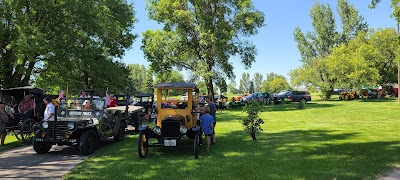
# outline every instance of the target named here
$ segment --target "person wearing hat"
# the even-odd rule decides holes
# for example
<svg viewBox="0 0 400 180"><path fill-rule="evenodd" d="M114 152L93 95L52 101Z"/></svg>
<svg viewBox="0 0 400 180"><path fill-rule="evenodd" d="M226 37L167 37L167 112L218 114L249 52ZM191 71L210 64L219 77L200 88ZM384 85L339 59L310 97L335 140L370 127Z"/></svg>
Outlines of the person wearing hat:
<svg viewBox="0 0 400 180"><path fill-rule="evenodd" d="M4 145L4 142L7 134L6 130L6 126L9 120L9 118L14 118L13 114L10 113L5 111L6 103L4 101L0 101L0 145Z"/></svg>
<svg viewBox="0 0 400 180"><path fill-rule="evenodd" d="M55 107L52 102L51 98L49 97L47 97L43 99L43 101L46 105L46 108L44 112L44 121L54 121Z"/></svg>

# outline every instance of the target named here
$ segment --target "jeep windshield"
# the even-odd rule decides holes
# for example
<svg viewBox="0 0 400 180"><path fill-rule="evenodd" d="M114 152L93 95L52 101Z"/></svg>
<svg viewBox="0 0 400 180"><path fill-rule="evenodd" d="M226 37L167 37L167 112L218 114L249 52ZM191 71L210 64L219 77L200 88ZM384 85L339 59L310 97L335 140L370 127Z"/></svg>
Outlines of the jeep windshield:
<svg viewBox="0 0 400 180"><path fill-rule="evenodd" d="M74 99L69 105L68 109L79 110L103 110L105 106L105 102L103 99L97 98L93 99L87 98L77 98L79 99Z"/></svg>

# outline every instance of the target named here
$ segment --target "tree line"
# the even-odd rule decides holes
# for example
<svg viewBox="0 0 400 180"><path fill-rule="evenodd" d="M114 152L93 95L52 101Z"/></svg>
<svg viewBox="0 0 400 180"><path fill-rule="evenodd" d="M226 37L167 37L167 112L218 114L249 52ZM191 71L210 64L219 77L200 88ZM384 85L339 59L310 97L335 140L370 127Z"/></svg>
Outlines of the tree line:
<svg viewBox="0 0 400 180"><path fill-rule="evenodd" d="M294 38L298 45L298 49L301 55L302 66L290 72L291 81L292 85L297 86L303 85L311 89L317 89L321 91L325 99L329 99L332 94L335 87L349 88L358 88L364 85L369 86L384 85L397 82L397 66L399 46L398 36L395 29L371 29L355 7L344 0L338 0L337 5L337 12L339 16L341 29L338 29L334 13L329 4L326 5L316 2L309 13L312 21L313 31L304 33L299 27L294 30Z"/></svg>

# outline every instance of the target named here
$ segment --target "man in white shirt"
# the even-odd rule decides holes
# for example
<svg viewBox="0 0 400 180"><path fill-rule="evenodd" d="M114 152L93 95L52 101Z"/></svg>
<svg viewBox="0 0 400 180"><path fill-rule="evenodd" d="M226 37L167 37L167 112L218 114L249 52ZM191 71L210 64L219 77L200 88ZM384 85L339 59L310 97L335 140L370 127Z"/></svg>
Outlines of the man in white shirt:
<svg viewBox="0 0 400 180"><path fill-rule="evenodd" d="M46 108L44 112L44 120L47 121L54 121L55 107L52 102L50 97L47 97L43 99L43 101L46 105Z"/></svg>

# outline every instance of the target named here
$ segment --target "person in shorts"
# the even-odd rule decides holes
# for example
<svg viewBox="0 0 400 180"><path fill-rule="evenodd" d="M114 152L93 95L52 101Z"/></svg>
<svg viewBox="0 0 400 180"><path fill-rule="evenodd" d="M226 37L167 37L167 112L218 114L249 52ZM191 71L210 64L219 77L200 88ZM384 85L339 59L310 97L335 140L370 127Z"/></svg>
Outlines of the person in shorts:
<svg viewBox="0 0 400 180"><path fill-rule="evenodd" d="M213 133L213 127L214 119L210 114L210 108L208 107L204 107L204 114L199 119L201 123L202 131L204 132L206 140L207 146L207 151L209 151L211 144Z"/></svg>

